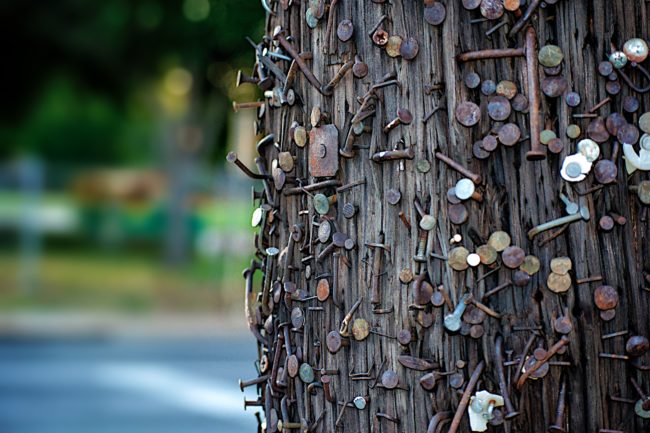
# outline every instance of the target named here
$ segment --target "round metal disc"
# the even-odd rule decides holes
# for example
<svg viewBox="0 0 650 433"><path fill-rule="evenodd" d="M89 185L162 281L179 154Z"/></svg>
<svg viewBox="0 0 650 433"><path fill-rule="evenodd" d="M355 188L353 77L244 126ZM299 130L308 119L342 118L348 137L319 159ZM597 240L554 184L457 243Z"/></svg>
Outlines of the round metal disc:
<svg viewBox="0 0 650 433"><path fill-rule="evenodd" d="M622 106L624 111L629 112L627 113L632 113L636 112L639 108L640 107L640 103L638 98L632 95L628 95L623 98Z"/></svg>
<svg viewBox="0 0 650 433"><path fill-rule="evenodd" d="M327 197L322 193L318 193L313 196L313 204L314 208L318 214L323 215L327 214L329 210L329 201Z"/></svg>
<svg viewBox="0 0 650 433"><path fill-rule="evenodd" d="M339 24L337 28L337 36L341 41L345 42L351 39L353 35L354 31L354 26L351 20L347 19L346 20L342 20Z"/></svg>
<svg viewBox="0 0 650 433"><path fill-rule="evenodd" d="M608 61L603 61L599 63L598 68L598 72L601 76L606 77L607 77L612 73L614 69L612 63Z"/></svg>
<svg viewBox="0 0 650 433"><path fill-rule="evenodd" d="M498 146L498 141L496 136L492 135L487 135L483 138L482 143L482 145L483 149L489 152L493 152Z"/></svg>
<svg viewBox="0 0 650 433"><path fill-rule="evenodd" d="M397 189L389 189L386 194L386 199L389 204L394 205L398 204L401 198L401 192Z"/></svg>
<svg viewBox="0 0 650 433"><path fill-rule="evenodd" d="M388 389L393 389L397 387L399 383L399 378L396 372L392 370L386 370L382 375L381 379L382 383L383 386Z"/></svg>
<svg viewBox="0 0 650 433"><path fill-rule="evenodd" d="M649 133L650 135L650 111L641 115L639 119L639 128L645 133Z"/></svg>
<svg viewBox="0 0 650 433"><path fill-rule="evenodd" d="M607 285L602 285L595 289L594 294L594 302L597 308L601 310L609 310L615 308L618 304L619 297L617 292L615 288L611 286Z"/></svg>
<svg viewBox="0 0 650 433"><path fill-rule="evenodd" d="M482 145L482 141L475 141L472 147L472 153L474 157L480 160L484 160L489 158L490 154L491 153L484 149Z"/></svg>
<svg viewBox="0 0 650 433"><path fill-rule="evenodd" d="M493 120L498 121L503 121L507 119L510 115L511 111L511 106L509 101L505 96L497 96L489 97L487 111L488 109L488 114Z"/></svg>
<svg viewBox="0 0 650 433"><path fill-rule="evenodd" d="M463 126L470 127L478 123L481 117L480 113L480 109L477 105L472 102L468 101L464 101L459 104L456 108L455 113L456 118Z"/></svg>
<svg viewBox="0 0 650 433"><path fill-rule="evenodd" d="M568 86L568 82L566 78L562 76L551 76L543 79L540 85L543 93L548 97L552 98L556 98L560 96L567 90Z"/></svg>
<svg viewBox="0 0 650 433"><path fill-rule="evenodd" d="M478 73L474 72L468 72L464 77L464 82L467 87L471 89L475 89L479 87L481 83L481 79Z"/></svg>
<svg viewBox="0 0 650 433"><path fill-rule="evenodd" d="M538 55L538 59L540 64L545 67L555 67L561 64L564 56L561 48L555 45L546 45L539 49Z"/></svg>
<svg viewBox="0 0 650 433"><path fill-rule="evenodd" d="M472 197L475 191L475 184L471 180L467 178L463 178L458 181L455 186L455 193L457 197L461 200L466 200Z"/></svg>
<svg viewBox="0 0 650 433"><path fill-rule="evenodd" d="M408 268L404 268L400 271L399 275L399 279L402 283L406 284L410 283L413 279L413 272Z"/></svg>
<svg viewBox="0 0 650 433"><path fill-rule="evenodd" d="M557 274L562 275L566 275L572 268L572 260L568 257L557 257L552 259L550 263L550 267L551 271Z"/></svg>
<svg viewBox="0 0 650 433"><path fill-rule="evenodd" d="M430 231L431 230L435 227L436 221L435 217L431 215L426 214L422 216L422 217L419 224L421 229L426 231Z"/></svg>
<svg viewBox="0 0 650 433"><path fill-rule="evenodd" d="M386 46L386 53L391 57L398 57L400 54L400 50L403 40L400 36L393 35L389 37Z"/></svg>
<svg viewBox="0 0 650 433"><path fill-rule="evenodd" d="M468 210L464 204L460 203L458 204L454 204L449 206L448 213L449 219L452 224L459 225L464 224L468 220L469 216Z"/></svg>
<svg viewBox="0 0 650 433"><path fill-rule="evenodd" d="M467 263L467 256L469 255L469 251L463 247L456 247L449 251L448 258L448 262L452 269L458 271L462 271L467 269L469 265Z"/></svg>
<svg viewBox="0 0 650 433"><path fill-rule="evenodd" d="M639 139L640 134L638 128L631 124L626 124L619 128L617 132L617 138L621 143L628 144L635 144Z"/></svg>
<svg viewBox="0 0 650 433"><path fill-rule="evenodd" d="M555 331L561 334L567 335L573 330L573 326L571 320L568 316L559 316L554 322L553 324Z"/></svg>
<svg viewBox="0 0 650 433"><path fill-rule="evenodd" d="M468 305L463 315L463 321L471 325L479 324L483 323L486 318L486 313L482 310L478 308L473 305Z"/></svg>
<svg viewBox="0 0 650 433"><path fill-rule="evenodd" d="M356 341L361 341L365 340L368 336L370 332L370 327L368 323L364 318L358 318L353 321L352 326L352 333Z"/></svg>
<svg viewBox="0 0 650 433"><path fill-rule="evenodd" d="M498 135L500 142L506 146L512 146L516 144L519 140L521 136L521 130L516 124L512 123L507 123L500 128Z"/></svg>
<svg viewBox="0 0 650 433"><path fill-rule="evenodd" d="M462 0L462 4L464 8L468 10L472 10L476 9L480 6L482 1L480 0Z"/></svg>
<svg viewBox="0 0 650 433"><path fill-rule="evenodd" d="M505 250L511 243L511 239L509 234L503 231L496 231L491 234L488 240L488 245L494 248L497 252L501 252Z"/></svg>
<svg viewBox="0 0 650 433"><path fill-rule="evenodd" d="M615 95L619 94L621 90L621 86L619 82L617 81L610 81L606 83L605 88L607 93L611 95Z"/></svg>
<svg viewBox="0 0 650 433"><path fill-rule="evenodd" d="M404 60L410 60L414 59L417 55L419 51L419 45L416 39L412 37L409 37L401 43L400 48L400 54Z"/></svg>
<svg viewBox="0 0 650 433"><path fill-rule="evenodd" d="M318 281L316 290L317 298L318 300L322 302L326 301L329 297L330 293L330 286L329 281L325 278L323 278Z"/></svg>
<svg viewBox="0 0 650 433"><path fill-rule="evenodd" d="M491 246L487 244L485 244L478 247L477 246L476 253L479 255L481 263L485 265L490 265L497 261L498 255L497 251Z"/></svg>
<svg viewBox="0 0 650 433"><path fill-rule="evenodd" d="M327 220L322 220L318 229L318 239L321 243L325 243L330 239L332 231L332 227L330 222Z"/></svg>
<svg viewBox="0 0 650 433"><path fill-rule="evenodd" d="M600 311L599 315L601 319L602 320L606 322L614 319L616 315L616 311L615 309L611 309L611 310Z"/></svg>
<svg viewBox="0 0 650 433"><path fill-rule="evenodd" d="M308 364L304 363L300 365L299 374L300 378L304 383L308 383L308 384L313 382L315 378L314 375L314 371L312 367Z"/></svg>
<svg viewBox="0 0 650 433"><path fill-rule="evenodd" d="M514 285L520 287L524 287L530 282L531 278L531 276L527 273L523 271L519 270L517 270L513 275L512 281Z"/></svg>
<svg viewBox="0 0 650 433"><path fill-rule="evenodd" d="M552 272L547 276L547 285L550 290L556 293L563 293L569 290L571 286L571 279L568 274L562 275Z"/></svg>
<svg viewBox="0 0 650 433"><path fill-rule="evenodd" d="M490 20L494 20L498 19L502 17L504 13L504 9L503 5L502 0L482 0L480 6L480 11L482 16Z"/></svg>
<svg viewBox="0 0 650 433"><path fill-rule="evenodd" d="M520 266L520 270L532 276L537 273L540 269L541 265L540 260L536 256L532 255L527 255L524 259L523 263Z"/></svg>
<svg viewBox="0 0 650 433"><path fill-rule="evenodd" d="M576 92L568 92L565 96L565 101L568 106L572 107L576 107L580 104L581 100L580 94Z"/></svg>
<svg viewBox="0 0 650 433"><path fill-rule="evenodd" d="M518 92L516 84L514 82L506 80L502 80L497 84L496 89L496 95L503 96L510 100L514 98Z"/></svg>
<svg viewBox="0 0 650 433"><path fill-rule="evenodd" d="M513 110L517 111L518 112L527 112L529 103L527 97L523 94L519 93L512 99L511 103Z"/></svg>
<svg viewBox="0 0 650 433"><path fill-rule="evenodd" d="M509 268L514 269L518 268L522 264L524 260L526 255L523 249L517 246L509 246L503 250L502 255L502 260L504 265Z"/></svg>
<svg viewBox="0 0 650 433"><path fill-rule="evenodd" d="M609 134L604 120L601 116L591 121L587 128L586 132L587 136L593 140L598 143L603 143L609 139Z"/></svg>
<svg viewBox="0 0 650 433"><path fill-rule="evenodd" d="M446 9L443 3L436 1L431 4L432 5L424 7L424 18L427 23L436 26L441 24L444 22L446 15Z"/></svg>
<svg viewBox="0 0 650 433"><path fill-rule="evenodd" d="M549 151L554 154L560 154L564 149L564 144L561 138L555 138L551 140L550 140L547 145Z"/></svg>

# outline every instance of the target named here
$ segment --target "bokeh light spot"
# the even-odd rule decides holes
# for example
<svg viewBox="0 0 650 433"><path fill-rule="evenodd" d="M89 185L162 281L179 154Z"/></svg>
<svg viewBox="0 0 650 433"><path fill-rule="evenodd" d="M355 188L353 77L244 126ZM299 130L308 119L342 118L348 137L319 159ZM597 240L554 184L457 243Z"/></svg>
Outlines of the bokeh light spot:
<svg viewBox="0 0 650 433"><path fill-rule="evenodd" d="M183 12L186 18L190 21L196 22L201 21L207 18L210 12L210 5L208 0L185 0L183 6Z"/></svg>
<svg viewBox="0 0 650 433"><path fill-rule="evenodd" d="M169 93L175 96L182 96L187 94L191 90L193 79L191 73L187 70L180 67L170 69L165 75L164 80L164 89Z"/></svg>

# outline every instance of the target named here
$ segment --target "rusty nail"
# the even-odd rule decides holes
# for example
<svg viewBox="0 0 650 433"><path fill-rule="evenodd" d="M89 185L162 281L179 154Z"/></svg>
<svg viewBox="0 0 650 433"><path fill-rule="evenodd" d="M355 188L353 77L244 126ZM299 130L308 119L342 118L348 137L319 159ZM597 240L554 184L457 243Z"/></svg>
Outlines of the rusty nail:
<svg viewBox="0 0 650 433"><path fill-rule="evenodd" d="M384 127L383 131L387 134L396 127L401 124L408 125L412 122L413 118L412 114L408 109L404 108L399 108L396 113L397 117L395 118L389 123Z"/></svg>
<svg viewBox="0 0 650 433"><path fill-rule="evenodd" d="M495 362L497 370L500 391L503 397L507 412L504 419L511 419L520 414L515 409L510 399L503 366L503 339L501 336L497 336L495 344Z"/></svg>
<svg viewBox="0 0 650 433"><path fill-rule="evenodd" d="M457 409L450 426L448 433L456 433L459 427L460 423L467 408L469 401L471 395L480 377L485 366L485 361L480 361L473 372L464 390Z"/></svg>
<svg viewBox="0 0 650 433"><path fill-rule="evenodd" d="M327 375L322 375L321 378L321 382L323 387L325 399L330 402L333 403L335 402L335 398L332 394L330 385L331 381L331 376Z"/></svg>
<svg viewBox="0 0 650 433"><path fill-rule="evenodd" d="M546 351L545 356L541 359L537 360L533 366L526 370L526 372L521 375L516 383L517 389L521 390L525 382L531 374L536 371L562 348L567 345L570 341L567 336L562 336L559 341Z"/></svg>
<svg viewBox="0 0 650 433"><path fill-rule="evenodd" d="M518 20L513 26L508 35L511 38L515 36L525 25L530 19L537 9L542 1L543 0L532 0L529 4L525 12L520 16Z"/></svg>
<svg viewBox="0 0 650 433"><path fill-rule="evenodd" d="M440 106L436 106L428 113L424 115L422 119L422 123L424 123L428 122L433 115L437 112L445 107Z"/></svg>
<svg viewBox="0 0 650 433"><path fill-rule="evenodd" d="M354 181L341 186L336 189L337 193L340 193L348 190L353 188L354 187L367 184L365 179L359 179L361 180Z"/></svg>
<svg viewBox="0 0 650 433"><path fill-rule="evenodd" d="M578 279L576 280L576 284L582 284L586 283L602 281L603 279L603 277L599 275L595 276L594 276Z"/></svg>
<svg viewBox="0 0 650 433"><path fill-rule="evenodd" d="M512 284L512 280L508 280L503 283L484 293L484 294L481 299L486 299L491 296L506 288Z"/></svg>
<svg viewBox="0 0 650 433"><path fill-rule="evenodd" d="M248 407L255 406L263 406L264 403L263 400L259 399L255 400L247 400L244 396L244 409L245 411Z"/></svg>
<svg viewBox="0 0 650 433"><path fill-rule="evenodd" d="M601 338L601 339L605 340L606 339L615 338L615 337L627 335L630 332L626 330L622 330L624 331L619 331L602 335Z"/></svg>
<svg viewBox="0 0 650 433"><path fill-rule="evenodd" d="M409 147L408 149L387 151L381 151L376 153L371 156L371 159L375 162L380 163L386 161L407 159L412 160L415 155L413 147Z"/></svg>
<svg viewBox="0 0 650 433"><path fill-rule="evenodd" d="M257 174L251 171L244 163L239 160L237 154L232 151L228 153L227 158L226 158L228 162L233 163L243 171L249 178L256 179L268 179L272 178L268 175L262 174Z"/></svg>
<svg viewBox="0 0 650 433"><path fill-rule="evenodd" d="M261 107L265 105L265 102L263 101L244 102L240 103L233 101L232 105L233 109L234 112L238 112L239 110L246 109L250 109L257 108Z"/></svg>
<svg viewBox="0 0 650 433"><path fill-rule="evenodd" d="M549 433L563 433L566 431L564 427L564 417L566 405L566 380L563 380L561 386L558 398L556 413L555 423L548 428Z"/></svg>
<svg viewBox="0 0 650 433"><path fill-rule="evenodd" d="M498 30L502 27L508 24L508 20L506 18L499 23L494 26L485 32L485 36L488 37L492 34Z"/></svg>
<svg viewBox="0 0 650 433"><path fill-rule="evenodd" d="M537 235L542 232L562 225L577 221L581 219L588 221L590 217L589 209L585 206L581 206L579 212L575 214L559 218L539 225L535 227L528 231L527 236L531 240Z"/></svg>
<svg viewBox="0 0 650 433"><path fill-rule="evenodd" d="M284 36L286 32L278 26L274 32L274 39L278 40L280 44L291 56L297 63L303 73L307 79L318 91L322 93L322 86L319 80L315 76L311 70L307 65L295 48Z"/></svg>
<svg viewBox="0 0 650 433"><path fill-rule="evenodd" d="M387 20L388 16L386 15L382 15L379 20L371 29L368 34L368 36L372 38L373 35L381 25L386 18Z"/></svg>
<svg viewBox="0 0 650 433"><path fill-rule="evenodd" d="M593 113L611 101L611 96L610 98L609 96L605 98L588 110L588 113Z"/></svg>
<svg viewBox="0 0 650 433"><path fill-rule="evenodd" d="M513 383L517 383L522 373L522 370L527 356L537 336L534 332L529 338L526 343L524 349L521 354L519 361L517 365L515 376L513 379Z"/></svg>
<svg viewBox="0 0 650 433"><path fill-rule="evenodd" d="M399 217L405 226L409 231L410 233L411 229L411 224L403 211L400 211L399 213Z"/></svg>
<svg viewBox="0 0 650 433"><path fill-rule="evenodd" d="M334 76L329 83L325 85L320 89L322 94L327 95L331 95L334 88L351 68L354 64L354 61L350 60L342 65Z"/></svg>
<svg viewBox="0 0 650 433"><path fill-rule="evenodd" d="M399 418L394 417L384 413L378 412L374 415L378 418L382 418L397 424L401 423L400 422Z"/></svg>
<svg viewBox="0 0 650 433"><path fill-rule="evenodd" d="M242 392L244 391L244 389L250 386L263 383L264 382L270 378L270 374L265 374L267 375L260 376L257 378L244 381L243 382L240 378L239 381L239 385Z"/></svg>
<svg viewBox="0 0 650 433"><path fill-rule="evenodd" d="M471 179L477 185L481 183L481 176L475 173L464 167L460 164L440 152L436 152L435 157L439 160L443 162L453 169L457 171L467 177Z"/></svg>
<svg viewBox="0 0 650 433"><path fill-rule="evenodd" d="M246 75L245 73L240 70L239 70L237 74L236 85L238 87L245 83L257 84L260 81L259 78Z"/></svg>
<svg viewBox="0 0 650 433"><path fill-rule="evenodd" d="M529 27L526 33L525 44L526 65L527 71L529 107L529 119L530 125L529 130L531 146L531 150L527 152L526 157L528 161L539 160L546 158L546 149L540 144L541 121L540 106L541 108L540 95L540 88L538 77L538 68L537 39L534 27Z"/></svg>

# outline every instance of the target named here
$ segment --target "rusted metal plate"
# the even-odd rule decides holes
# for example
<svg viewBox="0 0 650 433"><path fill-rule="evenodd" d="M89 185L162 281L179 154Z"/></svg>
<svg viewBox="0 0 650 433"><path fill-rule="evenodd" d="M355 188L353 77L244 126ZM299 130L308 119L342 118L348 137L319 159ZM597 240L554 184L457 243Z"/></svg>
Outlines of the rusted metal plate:
<svg viewBox="0 0 650 433"><path fill-rule="evenodd" d="M317 177L334 177L338 171L339 166L338 151L338 130L335 125L329 124L314 128L310 131L309 140L309 171L312 176Z"/></svg>

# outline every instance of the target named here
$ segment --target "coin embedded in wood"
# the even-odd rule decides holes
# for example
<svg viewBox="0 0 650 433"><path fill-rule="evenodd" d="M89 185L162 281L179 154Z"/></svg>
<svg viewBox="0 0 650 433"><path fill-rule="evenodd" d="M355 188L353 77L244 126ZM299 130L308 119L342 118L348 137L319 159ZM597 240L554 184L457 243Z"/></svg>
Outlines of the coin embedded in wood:
<svg viewBox="0 0 650 433"><path fill-rule="evenodd" d="M616 314L616 310L614 309L609 309L611 310L606 310L600 311L599 315L601 319L602 320L607 322L612 320L615 318Z"/></svg>
<svg viewBox="0 0 650 433"><path fill-rule="evenodd" d="M469 251L463 247L457 247L449 251L448 257L448 262L452 269L457 271L461 271L466 270L469 266L467 263L467 256L469 255Z"/></svg>
<svg viewBox="0 0 650 433"><path fill-rule="evenodd" d="M364 318L358 318L353 321L352 326L352 333L356 341L361 341L365 340L368 336L370 332L370 327L368 323Z"/></svg>
<svg viewBox="0 0 650 433"><path fill-rule="evenodd" d="M486 319L486 313L473 305L468 305L462 317L465 322L471 325L480 324Z"/></svg>
<svg viewBox="0 0 650 433"><path fill-rule="evenodd" d="M560 316L553 321L553 326L556 332L566 335L570 333L573 329L572 322L568 316Z"/></svg>
<svg viewBox="0 0 650 433"><path fill-rule="evenodd" d="M645 355L650 349L650 342L647 337L643 336L635 335L629 338L626 343L626 352L631 356L635 357L639 357Z"/></svg>
<svg viewBox="0 0 650 433"><path fill-rule="evenodd" d="M523 94L519 93L512 99L511 103L512 109L518 112L527 112L528 110L528 105L529 105L527 97Z"/></svg>
<svg viewBox="0 0 650 433"><path fill-rule="evenodd" d="M340 22L337 28L337 36L341 41L345 42L351 39L353 35L354 31L354 26L351 20L345 19Z"/></svg>
<svg viewBox="0 0 650 433"><path fill-rule="evenodd" d="M564 145L563 141L559 138L555 138L551 140L550 140L547 145L549 151L554 154L560 154L564 149Z"/></svg>
<svg viewBox="0 0 650 433"><path fill-rule="evenodd" d="M545 75L550 76L555 76L559 75L562 71L562 64L560 64L554 67L545 67L543 68L544 72Z"/></svg>
<svg viewBox="0 0 650 433"><path fill-rule="evenodd" d="M607 285L602 285L595 289L594 294L594 302L597 308L601 310L607 310L615 308L617 306L619 297L617 292L615 288L611 286Z"/></svg>
<svg viewBox="0 0 650 433"><path fill-rule="evenodd" d="M490 154L487 150L483 148L482 143L482 141L476 141L472 146L472 153L474 157L480 160L484 160L489 158Z"/></svg>
<svg viewBox="0 0 650 433"><path fill-rule="evenodd" d="M435 227L436 221L435 217L431 215L426 214L424 215L423 215L420 221L419 225L422 230L429 231L433 229Z"/></svg>
<svg viewBox="0 0 650 433"><path fill-rule="evenodd" d="M469 330L469 336L474 339L476 339L481 338L484 334L484 327L479 324L475 324L477 325L472 325Z"/></svg>
<svg viewBox="0 0 650 433"><path fill-rule="evenodd" d="M639 131L637 127L631 124L627 124L620 127L617 132L617 138L621 143L628 144L635 144L639 139L639 135L640 135Z"/></svg>
<svg viewBox="0 0 650 433"><path fill-rule="evenodd" d="M547 285L550 290L556 293L563 293L569 290L571 284L571 280L570 275L566 274L562 275L552 272L551 272L547 278Z"/></svg>
<svg viewBox="0 0 650 433"><path fill-rule="evenodd" d="M540 132L540 141L541 143L546 145L553 139L557 138L557 136L555 132L551 130L547 129L546 129Z"/></svg>
<svg viewBox="0 0 650 433"><path fill-rule="evenodd" d="M461 123L463 126L470 127L477 124L480 120L481 116L480 113L480 109L475 103L468 101L464 101L457 105L455 112L455 116L459 123Z"/></svg>
<svg viewBox="0 0 650 433"><path fill-rule="evenodd" d="M614 69L612 63L608 61L603 61L601 62L600 62L597 69L599 74L604 77L608 77L611 73L612 74Z"/></svg>
<svg viewBox="0 0 650 433"><path fill-rule="evenodd" d="M285 172L289 172L293 170L294 166L294 161L293 157L290 152L280 152L278 155L278 163L281 169Z"/></svg>
<svg viewBox="0 0 650 433"><path fill-rule="evenodd" d="M619 94L621 90L621 86L619 82L617 81L610 81L606 83L605 88L607 93L611 95L615 95Z"/></svg>
<svg viewBox="0 0 650 433"><path fill-rule="evenodd" d="M581 128L577 125L575 124L571 124L567 126L566 133L567 137L571 138L572 139L576 139L580 136L581 132Z"/></svg>
<svg viewBox="0 0 650 433"><path fill-rule="evenodd" d="M496 121L504 121L510 116L511 112L511 108L510 101L506 97L497 95L489 98L487 108L489 117Z"/></svg>
<svg viewBox="0 0 650 433"><path fill-rule="evenodd" d="M564 275L568 273L572 268L572 260L568 257L557 257L552 259L550 263L550 267L551 271L557 274Z"/></svg>
<svg viewBox="0 0 650 433"><path fill-rule="evenodd" d="M483 149L489 152L493 152L498 146L498 141L496 136L492 135L486 135L481 142Z"/></svg>
<svg viewBox="0 0 650 433"><path fill-rule="evenodd" d="M399 279L402 283L406 284L410 283L413 279L413 273L410 268L405 268L400 271L399 275Z"/></svg>
<svg viewBox="0 0 650 433"><path fill-rule="evenodd" d="M572 107L576 107L580 104L581 100L580 94L576 92L568 92L565 96L565 101L568 106Z"/></svg>
<svg viewBox="0 0 650 433"><path fill-rule="evenodd" d="M446 195L447 199L447 201L451 204L456 204L461 203L461 200L456 196L455 191L455 187L450 187L452 188L449 188Z"/></svg>
<svg viewBox="0 0 650 433"><path fill-rule="evenodd" d="M623 98L622 106L624 111L629 112L627 113L632 113L636 112L639 108L640 104L638 98L632 95L628 95Z"/></svg>
<svg viewBox="0 0 650 433"><path fill-rule="evenodd" d="M494 231L490 236L488 240L488 245L492 246L497 252L501 252L505 250L511 243L511 239L509 234L503 231Z"/></svg>
<svg viewBox="0 0 650 433"><path fill-rule="evenodd" d="M482 0L462 0L463 7L468 10L473 10L478 8L481 4Z"/></svg>
<svg viewBox="0 0 650 433"><path fill-rule="evenodd" d="M498 135L500 142L506 146L512 146L516 144L519 140L521 136L521 132L519 127L513 123L507 123L500 128Z"/></svg>
<svg viewBox="0 0 650 433"><path fill-rule="evenodd" d="M299 126L294 129L294 140L297 146L302 148L306 145L307 141L307 134L306 130L303 126Z"/></svg>
<svg viewBox="0 0 650 433"><path fill-rule="evenodd" d="M446 9L443 3L435 1L424 8L424 18L427 23L436 26L441 24L444 22L446 15Z"/></svg>
<svg viewBox="0 0 650 433"><path fill-rule="evenodd" d="M416 163L416 169L421 173L426 173L430 171L431 165L429 161L425 159L419 159Z"/></svg>
<svg viewBox="0 0 650 433"><path fill-rule="evenodd" d="M523 249L517 246L509 246L503 250L502 255L502 260L504 265L509 268L514 269L518 268L524 261L526 255Z"/></svg>
<svg viewBox="0 0 650 433"><path fill-rule="evenodd" d="M288 375L292 378L294 378L298 375L299 365L300 365L297 357L294 353L292 355L288 357L286 362L287 366L287 371Z"/></svg>
<svg viewBox="0 0 650 433"><path fill-rule="evenodd" d="M650 134L650 111L641 115L638 122L639 124L639 128L645 133L646 133Z"/></svg>

